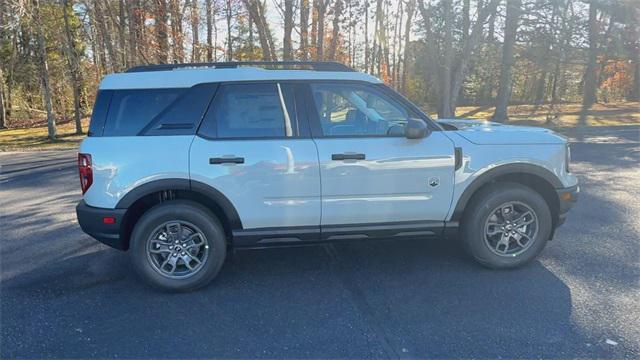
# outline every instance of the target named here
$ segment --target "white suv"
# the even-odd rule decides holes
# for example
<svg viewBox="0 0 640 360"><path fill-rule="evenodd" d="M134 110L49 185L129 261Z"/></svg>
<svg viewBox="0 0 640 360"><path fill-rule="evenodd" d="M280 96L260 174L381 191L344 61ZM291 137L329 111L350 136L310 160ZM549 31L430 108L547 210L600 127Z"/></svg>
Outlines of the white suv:
<svg viewBox="0 0 640 360"><path fill-rule="evenodd" d="M337 63L317 62L255 62L141 66L105 77L100 85L87 138L82 142L78 159L83 199L77 206L78 223L86 233L109 246L130 252L136 269L149 283L168 290L190 290L204 285L217 275L230 248L281 246L361 239L440 236L459 231L471 255L482 264L494 268L512 268L535 259L576 199L578 191L577 178L569 172L569 148L565 139L549 130L470 121L433 121L412 103L371 76Z"/></svg>

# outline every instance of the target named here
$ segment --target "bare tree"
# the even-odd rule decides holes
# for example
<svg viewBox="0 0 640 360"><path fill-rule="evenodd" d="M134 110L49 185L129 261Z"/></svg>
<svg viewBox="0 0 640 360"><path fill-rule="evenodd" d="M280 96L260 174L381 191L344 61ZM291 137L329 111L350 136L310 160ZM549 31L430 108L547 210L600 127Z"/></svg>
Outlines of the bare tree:
<svg viewBox="0 0 640 360"><path fill-rule="evenodd" d="M266 19L264 5L258 0L243 0L244 5L250 13L251 17L256 25L263 55L263 60L267 61L276 60L275 48L269 27Z"/></svg>
<svg viewBox="0 0 640 360"><path fill-rule="evenodd" d="M81 78L77 51L74 38L71 30L68 11L70 7L68 0L63 0L63 16L66 39L67 43L66 50L68 63L72 81L74 109L74 115L76 134L83 134L81 119L80 99L81 97Z"/></svg>
<svg viewBox="0 0 640 360"><path fill-rule="evenodd" d="M294 24L293 15L294 17L294 0L284 0L284 26L283 49L283 60L293 60L292 45L292 41L291 36Z"/></svg>
<svg viewBox="0 0 640 360"><path fill-rule="evenodd" d="M407 88L407 79L409 59L410 43L411 26L416 5L416 0L409 0L406 7L407 17L404 31L404 39L405 43L404 48L404 53L402 69L402 75L401 84L400 88L401 92L406 94Z"/></svg>
<svg viewBox="0 0 640 360"><path fill-rule="evenodd" d="M227 61L232 61L233 57L233 45L231 19L232 21L232 5L231 0L226 0L225 15L227 27L227 53L226 55Z"/></svg>
<svg viewBox="0 0 640 360"><path fill-rule="evenodd" d="M50 140L55 140L57 135L55 115L53 111L49 70L47 56L46 45L40 12L40 4L39 0L32 0L33 8L33 17L34 29L36 33L37 43L37 50L40 66L40 74L43 96L44 103L47 114L47 118L48 136Z"/></svg>
<svg viewBox="0 0 640 360"><path fill-rule="evenodd" d="M495 111L493 117L494 121L502 122L508 119L507 107L511 96L512 81L511 70L515 62L514 55L514 47L522 3L522 0L507 0L507 4L504 39L500 75L500 82Z"/></svg>
<svg viewBox="0 0 640 360"><path fill-rule="evenodd" d="M309 46L308 37L309 15L309 0L301 0L300 7L300 45L299 49L301 60L308 60L308 44Z"/></svg>
<svg viewBox="0 0 640 360"><path fill-rule="evenodd" d="M2 129L6 128L7 124L7 119L5 105L5 100L4 81L4 77L3 72L1 66L0 68L0 129Z"/></svg>
<svg viewBox="0 0 640 360"><path fill-rule="evenodd" d="M129 49L128 53L129 57L129 65L134 65L138 63L138 46L140 19L139 10L139 0L131 0L127 2L127 8L129 23L128 22L129 44Z"/></svg>
<svg viewBox="0 0 640 360"><path fill-rule="evenodd" d="M163 64L168 62L168 51L169 47L168 42L168 31L167 27L168 17L167 4L166 0L155 0L155 28L156 40L158 44L157 53L156 57L158 62Z"/></svg>
<svg viewBox="0 0 640 360"><path fill-rule="evenodd" d="M334 7L334 16L332 24L332 36L330 45L329 50L328 58L331 60L335 60L339 37L340 27L340 22L342 14L343 8L343 4L342 0L335 0Z"/></svg>
<svg viewBox="0 0 640 360"><path fill-rule="evenodd" d="M467 67L470 61L473 52L482 35L484 25L488 17L495 12L500 0L491 0L486 5L479 10L476 22L474 24L469 36L463 45L461 54L458 57L459 60L455 69L452 73L450 99L448 102L451 107L448 114L455 117L455 109L462 84L467 72Z"/></svg>
<svg viewBox="0 0 640 360"><path fill-rule="evenodd" d="M200 18L199 14L198 1L196 0L191 0L191 14L192 36L192 47L191 62L200 62L200 52L199 29Z"/></svg>
<svg viewBox="0 0 640 360"><path fill-rule="evenodd" d="M212 0L205 0L206 24L207 40L206 59L209 63L213 61L213 25Z"/></svg>
<svg viewBox="0 0 640 360"><path fill-rule="evenodd" d="M171 34L172 44L171 49L172 55L172 59L174 62L183 63L184 61L184 37L182 24L183 14L181 9L179 0L170 0L169 5L171 28Z"/></svg>
<svg viewBox="0 0 640 360"><path fill-rule="evenodd" d="M589 6L588 33L589 45L587 61L587 66L584 75L583 98L583 108L587 109L597 102L597 76L596 72L598 49L598 23L597 19L598 11L597 2L593 0L589 2Z"/></svg>

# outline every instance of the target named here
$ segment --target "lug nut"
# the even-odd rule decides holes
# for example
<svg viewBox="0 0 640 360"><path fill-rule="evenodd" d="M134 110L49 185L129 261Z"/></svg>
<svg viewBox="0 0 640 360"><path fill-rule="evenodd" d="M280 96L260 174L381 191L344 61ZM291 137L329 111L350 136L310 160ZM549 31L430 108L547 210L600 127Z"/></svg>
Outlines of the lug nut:
<svg viewBox="0 0 640 360"><path fill-rule="evenodd" d="M173 248L173 246L169 246L169 249L172 250Z"/></svg>

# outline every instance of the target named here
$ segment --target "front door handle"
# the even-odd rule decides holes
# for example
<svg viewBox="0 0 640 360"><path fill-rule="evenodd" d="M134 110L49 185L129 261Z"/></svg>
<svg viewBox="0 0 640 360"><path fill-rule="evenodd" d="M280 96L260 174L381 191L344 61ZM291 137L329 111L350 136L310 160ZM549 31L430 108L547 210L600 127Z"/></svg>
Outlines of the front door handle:
<svg viewBox="0 0 640 360"><path fill-rule="evenodd" d="M219 157L215 158L210 158L209 160L209 164L243 164L245 160L244 159L243 157Z"/></svg>
<svg viewBox="0 0 640 360"><path fill-rule="evenodd" d="M359 153L344 153L342 154L332 154L331 158L335 161L350 160L365 160L366 157L365 154Z"/></svg>

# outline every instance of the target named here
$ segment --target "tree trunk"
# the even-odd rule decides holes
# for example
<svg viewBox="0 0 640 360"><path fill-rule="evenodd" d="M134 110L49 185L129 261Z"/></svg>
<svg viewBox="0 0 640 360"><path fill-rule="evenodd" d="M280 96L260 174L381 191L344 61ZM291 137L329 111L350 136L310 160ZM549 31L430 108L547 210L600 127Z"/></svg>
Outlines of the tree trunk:
<svg viewBox="0 0 640 360"><path fill-rule="evenodd" d="M107 68L110 72L114 72L118 69L117 62L117 57L116 57L111 36L111 32L107 28L106 23L104 19L105 14L101 4L99 2L103 0L95 0L94 3L96 22L98 25L98 29L101 34L101 39L102 37L104 47L106 48L108 59L107 63Z"/></svg>
<svg viewBox="0 0 640 360"><path fill-rule="evenodd" d="M232 13L231 0L227 0L226 5L226 12L227 34L227 61L232 61L233 57L233 51L232 32L231 34L232 26L231 28Z"/></svg>
<svg viewBox="0 0 640 360"><path fill-rule="evenodd" d="M503 122L508 120L507 106L510 100L512 87L512 77L511 70L515 62L514 55L514 48L521 8L521 0L507 0L507 5L505 25L505 30L500 75L500 82L493 120L499 122Z"/></svg>
<svg viewBox="0 0 640 360"><path fill-rule="evenodd" d="M450 99L449 104L451 107L449 114L454 115L458 97L467 71L467 67L476 45L480 39L484 25L489 15L495 12L500 0L492 0L485 6L479 10L479 13L470 35L465 43L461 54L459 57L458 65L452 75Z"/></svg>
<svg viewBox="0 0 640 360"><path fill-rule="evenodd" d="M212 0L205 0L206 22L207 41L206 58L207 62L213 62L213 17Z"/></svg>
<svg viewBox="0 0 640 360"><path fill-rule="evenodd" d="M139 4L138 0L131 0L127 2L127 7L129 23L128 22L129 44L129 66L132 66L138 64L137 51L138 40L139 22Z"/></svg>
<svg viewBox="0 0 640 360"><path fill-rule="evenodd" d="M57 133L56 124L51 95L51 90L49 73L45 40L40 12L40 5L39 0L33 0L33 14L37 43L37 49L40 65L40 73L44 103L47 114L47 118L48 136L50 140L55 140Z"/></svg>
<svg viewBox="0 0 640 360"><path fill-rule="evenodd" d="M191 0L191 14L192 36L192 47L191 62L200 62L200 52L199 29L199 15L198 0Z"/></svg>
<svg viewBox="0 0 640 360"><path fill-rule="evenodd" d="M470 23L470 0L463 0L462 13L462 31L463 39L465 40L467 39L469 35Z"/></svg>
<svg viewBox="0 0 640 360"><path fill-rule="evenodd" d="M73 35L71 30L68 11L69 13L70 7L68 0L63 0L63 17L67 44L66 48L68 61L72 82L74 106L74 115L76 134L83 134L81 119L80 99L81 95L81 81L80 76L78 56Z"/></svg>
<svg viewBox="0 0 640 360"><path fill-rule="evenodd" d="M316 2L317 8L317 27L316 50L316 61L322 61L324 57L324 38L325 22L326 8L329 0L319 0Z"/></svg>
<svg viewBox="0 0 640 360"><path fill-rule="evenodd" d="M403 61L402 70L402 76L400 90L402 93L406 95L407 87L407 79L409 59L410 43L411 43L410 38L412 22L416 4L416 0L409 0L406 10L407 16L404 32L404 40L405 40Z"/></svg>
<svg viewBox="0 0 640 360"><path fill-rule="evenodd" d="M597 76L596 72L598 51L597 6L595 1L590 1L589 6L588 34L589 42L587 65L584 76L583 97L583 107L585 110L592 106L597 100Z"/></svg>
<svg viewBox="0 0 640 360"><path fill-rule="evenodd" d="M269 28L265 16L263 7L258 0L243 0L244 3L256 25L263 55L263 61L269 61L276 60L273 42Z"/></svg>
<svg viewBox="0 0 640 360"><path fill-rule="evenodd" d="M370 64L370 73L375 75L375 70L380 68L375 66L380 60L379 42L380 38L380 21L382 9L382 0L377 0L376 3L374 30L373 44L372 44ZM377 74L379 76L379 70Z"/></svg>
<svg viewBox="0 0 640 360"><path fill-rule="evenodd" d="M181 12L179 0L170 0L169 4L169 8L171 23L171 29L172 47L171 45L172 60L173 62L182 63L184 62L184 49L182 21L183 17Z"/></svg>
<svg viewBox="0 0 640 360"><path fill-rule="evenodd" d="M334 6L334 17L332 25L333 26L331 44L330 44L328 57L331 61L336 59L336 54L339 36L340 26L340 18L342 14L343 8L343 4L342 0L336 0Z"/></svg>
<svg viewBox="0 0 640 360"><path fill-rule="evenodd" d="M365 44L364 42L365 62L365 72L367 72L369 68L370 62L369 39L369 15L368 11L369 7L369 0L364 0L364 14L365 20L364 29L365 35L364 33L364 38Z"/></svg>
<svg viewBox="0 0 640 360"><path fill-rule="evenodd" d="M300 45L299 49L300 53L300 58L305 61L308 60L308 48L309 42L308 37L309 15L309 0L301 0L300 11Z"/></svg>
<svg viewBox="0 0 640 360"><path fill-rule="evenodd" d="M168 43L167 14L167 9L168 9L166 0L155 0L156 4L155 9L155 28L156 40L158 44L157 56L156 56L158 63L164 64L168 63L169 47Z"/></svg>
<svg viewBox="0 0 640 360"><path fill-rule="evenodd" d="M118 27L119 43L121 55L121 62L125 68L129 66L127 52L127 48L125 31L126 27L126 19L125 4L124 0L119 0L118 7L118 20L119 18Z"/></svg>
<svg viewBox="0 0 640 360"><path fill-rule="evenodd" d="M293 60L292 47L292 43L291 34L293 29L294 23L293 16L294 0L284 0L284 26L283 49L283 60Z"/></svg>
<svg viewBox="0 0 640 360"><path fill-rule="evenodd" d="M454 21L452 11L452 0L442 0L444 28L444 48L441 74L440 101L438 112L438 119L445 119L453 117L451 102L451 92L452 86L451 82L452 76L451 77L452 71L451 67L453 60L453 31Z"/></svg>
<svg viewBox="0 0 640 360"><path fill-rule="evenodd" d="M4 81L4 77L3 72L1 66L0 68L0 129L2 129L6 128L7 124L7 119L5 107L5 100Z"/></svg>

